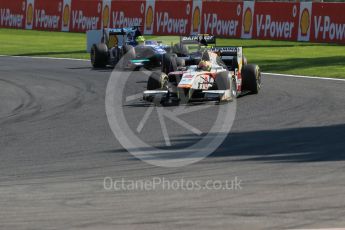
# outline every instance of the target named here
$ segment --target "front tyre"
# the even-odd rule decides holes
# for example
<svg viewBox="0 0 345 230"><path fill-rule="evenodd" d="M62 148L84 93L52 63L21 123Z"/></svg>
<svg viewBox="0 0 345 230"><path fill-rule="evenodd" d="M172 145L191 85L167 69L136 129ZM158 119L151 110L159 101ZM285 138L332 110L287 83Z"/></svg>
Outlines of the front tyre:
<svg viewBox="0 0 345 230"><path fill-rule="evenodd" d="M168 84L168 77L166 74L158 72L153 72L150 76L147 83L147 90L162 90L167 88Z"/></svg>
<svg viewBox="0 0 345 230"><path fill-rule="evenodd" d="M251 92L253 94L258 94L259 91L261 87L261 73L260 69L258 65L250 64L246 65L244 65L242 69L242 79L243 81L242 86L243 90L247 90Z"/></svg>
<svg viewBox="0 0 345 230"><path fill-rule="evenodd" d="M215 81L216 82L216 86L218 90L229 90L230 88L230 84L229 73L228 71L224 71L224 72L217 73Z"/></svg>

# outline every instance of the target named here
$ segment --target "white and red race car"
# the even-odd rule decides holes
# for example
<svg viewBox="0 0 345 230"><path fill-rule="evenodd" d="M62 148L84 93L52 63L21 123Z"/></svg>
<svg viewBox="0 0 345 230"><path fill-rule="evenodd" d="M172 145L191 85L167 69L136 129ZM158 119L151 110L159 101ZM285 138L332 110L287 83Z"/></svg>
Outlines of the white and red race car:
<svg viewBox="0 0 345 230"><path fill-rule="evenodd" d="M173 71L166 73L155 72L148 78L147 89L143 94L143 99L150 102L154 102L163 104L178 103L185 103L197 101L216 101L220 102L227 101L231 101L235 98L241 95L250 93L255 94L259 92L261 85L261 73L258 65L248 64L242 53L242 47L214 47L210 48L204 48L197 51L184 57L177 57L177 55L171 55L165 58L169 63L165 66L177 66L176 63L183 63L177 68L173 68ZM201 61L205 61L209 64L208 69L200 68L200 65L193 65L183 66L186 60L190 63L197 63Z"/></svg>

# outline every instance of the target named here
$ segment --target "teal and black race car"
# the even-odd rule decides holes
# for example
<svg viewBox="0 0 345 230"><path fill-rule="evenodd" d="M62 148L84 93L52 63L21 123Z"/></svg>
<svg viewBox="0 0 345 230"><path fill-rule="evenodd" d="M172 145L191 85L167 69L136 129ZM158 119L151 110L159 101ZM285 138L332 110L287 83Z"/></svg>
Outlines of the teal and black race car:
<svg viewBox="0 0 345 230"><path fill-rule="evenodd" d="M113 29L93 30L87 31L87 50L90 54L91 63L94 68L103 68L107 66L113 67L117 66L123 68L131 68L144 67L148 68L161 67L163 58L163 55L169 51L170 47L157 41L146 41L140 32L139 27L135 26L135 27Z"/></svg>

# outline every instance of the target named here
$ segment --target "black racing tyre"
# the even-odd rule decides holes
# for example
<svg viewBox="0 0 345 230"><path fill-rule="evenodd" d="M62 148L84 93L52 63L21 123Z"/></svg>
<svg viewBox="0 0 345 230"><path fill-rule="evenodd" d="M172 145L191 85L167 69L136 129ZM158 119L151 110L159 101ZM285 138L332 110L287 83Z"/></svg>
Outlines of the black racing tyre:
<svg viewBox="0 0 345 230"><path fill-rule="evenodd" d="M170 54L166 53L164 53L162 59L162 72L166 74L168 74L177 70L177 68L176 57Z"/></svg>
<svg viewBox="0 0 345 230"><path fill-rule="evenodd" d="M261 87L261 72L259 66L253 64L243 65L241 76L242 74L242 86L243 90L247 90L254 94L257 94L259 91Z"/></svg>
<svg viewBox="0 0 345 230"><path fill-rule="evenodd" d="M105 43L100 43L98 44L93 44L91 48L90 59L91 59L91 63L94 68L105 68L108 62L108 49Z"/></svg>
<svg viewBox="0 0 345 230"><path fill-rule="evenodd" d="M179 43L178 43L174 45L172 50L174 54L175 53L179 56L187 56L189 55L189 51L187 46L183 44Z"/></svg>
<svg viewBox="0 0 345 230"><path fill-rule="evenodd" d="M168 76L166 74L159 72L153 72L150 76L147 83L147 90L157 90L166 88L168 83Z"/></svg>
<svg viewBox="0 0 345 230"><path fill-rule="evenodd" d="M185 67L185 60L182 58L178 57L177 59L176 57L176 61L177 67Z"/></svg>
<svg viewBox="0 0 345 230"><path fill-rule="evenodd" d="M216 76L216 80L215 78L217 89L220 90L226 90L230 89L230 84L229 73L228 71L224 71L224 72L217 73Z"/></svg>

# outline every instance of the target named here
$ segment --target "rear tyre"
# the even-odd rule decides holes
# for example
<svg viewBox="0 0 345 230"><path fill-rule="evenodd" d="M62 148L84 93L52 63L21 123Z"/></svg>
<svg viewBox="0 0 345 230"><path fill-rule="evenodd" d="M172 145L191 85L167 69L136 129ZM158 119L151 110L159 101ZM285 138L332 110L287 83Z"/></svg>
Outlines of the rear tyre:
<svg viewBox="0 0 345 230"><path fill-rule="evenodd" d="M176 56L175 58L173 55L167 53L163 55L162 62L162 72L166 74L168 74L177 70Z"/></svg>
<svg viewBox="0 0 345 230"><path fill-rule="evenodd" d="M247 90L251 92L253 94L258 94L259 91L261 87L261 73L260 69L258 65L250 64L248 65L244 65L242 69L242 79L243 81L242 86L243 90Z"/></svg>
<svg viewBox="0 0 345 230"><path fill-rule="evenodd" d="M108 49L106 45L107 44L101 43L99 44L93 44L92 48L91 46L91 51L90 55L91 63L94 68L105 68L108 62Z"/></svg>

